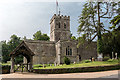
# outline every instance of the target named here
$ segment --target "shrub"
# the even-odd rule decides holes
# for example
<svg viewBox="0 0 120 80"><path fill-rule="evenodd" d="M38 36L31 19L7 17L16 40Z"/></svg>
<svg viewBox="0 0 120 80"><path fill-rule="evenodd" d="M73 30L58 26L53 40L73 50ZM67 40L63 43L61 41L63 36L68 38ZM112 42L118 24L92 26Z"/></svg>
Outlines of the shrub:
<svg viewBox="0 0 120 80"><path fill-rule="evenodd" d="M113 62L115 60L112 59L110 59L106 61L110 62Z"/></svg>
<svg viewBox="0 0 120 80"><path fill-rule="evenodd" d="M10 65L2 65L2 74L5 74L10 73Z"/></svg>
<svg viewBox="0 0 120 80"><path fill-rule="evenodd" d="M109 57L105 57L104 56L103 61L106 61L110 59Z"/></svg>
<svg viewBox="0 0 120 80"><path fill-rule="evenodd" d="M85 60L85 64L86 63L92 62L89 60Z"/></svg>
<svg viewBox="0 0 120 80"><path fill-rule="evenodd" d="M88 63L92 61L89 60L83 60L82 63Z"/></svg>
<svg viewBox="0 0 120 80"><path fill-rule="evenodd" d="M71 64L70 63L70 59L66 57L64 57L64 63L67 65Z"/></svg>

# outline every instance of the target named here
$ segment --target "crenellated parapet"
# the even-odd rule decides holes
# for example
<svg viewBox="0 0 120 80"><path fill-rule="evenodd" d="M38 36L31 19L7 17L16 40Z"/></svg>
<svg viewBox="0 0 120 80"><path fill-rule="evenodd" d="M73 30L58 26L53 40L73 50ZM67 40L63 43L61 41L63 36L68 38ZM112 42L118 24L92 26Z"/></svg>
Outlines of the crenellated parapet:
<svg viewBox="0 0 120 80"><path fill-rule="evenodd" d="M52 21L56 19L56 20L59 19L70 20L70 16L66 16L65 14L65 16L61 15L57 14L59 15L54 14L50 21L50 25L52 22Z"/></svg>

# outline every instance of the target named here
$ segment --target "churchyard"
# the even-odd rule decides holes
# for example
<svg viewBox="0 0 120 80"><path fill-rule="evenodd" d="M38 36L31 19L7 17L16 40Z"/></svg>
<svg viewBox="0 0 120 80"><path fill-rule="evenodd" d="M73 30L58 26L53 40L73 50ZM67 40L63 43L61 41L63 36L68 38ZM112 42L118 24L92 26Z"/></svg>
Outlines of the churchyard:
<svg viewBox="0 0 120 80"><path fill-rule="evenodd" d="M37 32L32 35L32 38L26 38L24 35L24 38L16 36L15 34L11 35L10 40L6 41L7 40L0 41L2 44L0 47L0 64L2 73L7 74L5 73L24 72L30 72L50 74L65 73L86 72L102 71L111 70L119 70L120 68L120 63L119 65L120 57L120 23L120 8L119 8L117 3L110 3L98 2L94 3L88 2L88 3L83 5L83 8L80 15L78 19L79 26L75 26L77 27L78 36L76 36L72 35L70 25L72 22L70 23L73 17L72 15L68 16L69 15L62 15L60 12L52 15L50 21L50 35L49 37L47 33L42 33L41 30L37 30ZM113 16L112 13L114 12L113 9L116 9L116 15ZM105 19L110 19L110 20L105 23L105 20L101 20L104 18ZM108 25L110 26L106 26L106 23ZM117 5L117 10L116 8Z"/></svg>
<svg viewBox="0 0 120 80"><path fill-rule="evenodd" d="M114 65L118 64L119 61L116 59L117 60L113 60L109 59L108 61L90 61L86 60L82 61L79 63L72 63L69 65L63 64L54 66L56 65L52 64L38 64L33 66L33 69L49 69L62 68L71 68L80 67L84 67L97 66L101 66ZM86 61L86 62L85 63L85 61Z"/></svg>

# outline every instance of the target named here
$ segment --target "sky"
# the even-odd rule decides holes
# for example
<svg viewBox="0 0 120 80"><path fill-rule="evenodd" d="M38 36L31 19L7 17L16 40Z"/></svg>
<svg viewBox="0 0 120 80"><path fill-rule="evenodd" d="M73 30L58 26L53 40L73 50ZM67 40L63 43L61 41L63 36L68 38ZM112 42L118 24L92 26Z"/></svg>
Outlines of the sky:
<svg viewBox="0 0 120 80"><path fill-rule="evenodd" d="M50 35L50 20L52 17L56 12L56 0L54 0L50 2L46 0L45 1L35 0L34 1L32 0L26 1L28 0L18 0L18 3L17 0L13 0L9 1L7 0L3 0L5 1L0 1L0 41L5 40L9 40L11 35L16 34L18 36L23 38L25 35L28 39L31 38L32 40L33 36L32 35L39 30L43 31L41 32ZM79 25L78 20L78 16L80 16L83 6L84 2L72 2L72 0L68 2L66 1L63 2L63 1L58 0L59 7L61 12L61 15L65 15L70 16L70 22L71 32L74 36L78 36L77 32L77 28Z"/></svg>
<svg viewBox="0 0 120 80"><path fill-rule="evenodd" d="M25 36L28 38L26 39L31 39L33 38L33 34L40 30L41 30L42 34L43 33L49 34L47 35L50 36L50 20L52 17L56 12L56 0L0 0L0 41L5 40L9 41L10 40L10 36L14 34L18 36L19 37L23 38ZM85 5L85 0L57 0L58 2L59 7L61 12L61 15L65 15L70 16L70 28L71 32L74 36L78 37L77 29L79 25L78 20L78 15L79 17L82 11L84 3ZM105 24L106 27L110 26L109 24ZM109 22L108 20L105 20L104 23Z"/></svg>

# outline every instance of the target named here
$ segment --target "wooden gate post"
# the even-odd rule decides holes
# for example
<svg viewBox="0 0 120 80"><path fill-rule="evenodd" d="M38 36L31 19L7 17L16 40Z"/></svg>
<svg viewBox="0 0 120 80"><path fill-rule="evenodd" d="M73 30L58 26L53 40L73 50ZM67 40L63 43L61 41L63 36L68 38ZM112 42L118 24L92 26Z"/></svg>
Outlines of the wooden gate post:
<svg viewBox="0 0 120 80"><path fill-rule="evenodd" d="M31 56L30 61L30 65L29 66L30 72L32 72L33 60L33 56Z"/></svg>

